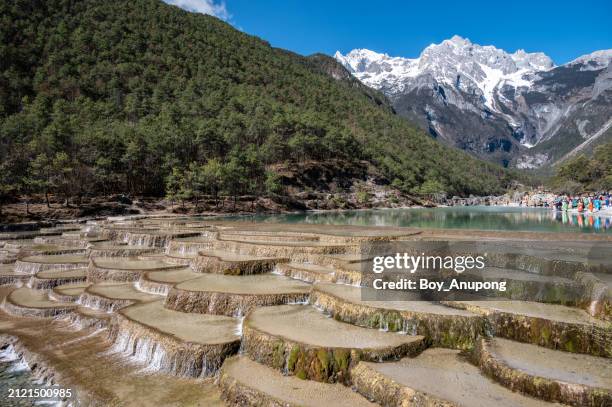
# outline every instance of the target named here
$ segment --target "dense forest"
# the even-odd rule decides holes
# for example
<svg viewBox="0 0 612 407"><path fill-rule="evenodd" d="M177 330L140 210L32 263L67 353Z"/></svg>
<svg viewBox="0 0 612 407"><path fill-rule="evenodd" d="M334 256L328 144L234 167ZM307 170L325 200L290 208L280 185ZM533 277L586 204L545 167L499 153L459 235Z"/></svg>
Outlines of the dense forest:
<svg viewBox="0 0 612 407"><path fill-rule="evenodd" d="M585 191L607 191L612 190L612 142L596 147L591 158L584 155L577 156L562 163L557 170L552 183L555 188L561 193L572 194L581 193Z"/></svg>
<svg viewBox="0 0 612 407"><path fill-rule="evenodd" d="M132 195L193 197L199 194L262 194L282 191L277 175L267 169L274 163L335 158L368 161L375 165L395 187L407 193L443 191L452 195L501 193L512 176L507 171L443 146L394 113L382 95L329 72L340 68L332 59L319 55L308 58L272 47L263 40L245 34L214 17L186 12L156 0L0 0L0 200L36 194L75 200L84 196L123 193Z"/></svg>

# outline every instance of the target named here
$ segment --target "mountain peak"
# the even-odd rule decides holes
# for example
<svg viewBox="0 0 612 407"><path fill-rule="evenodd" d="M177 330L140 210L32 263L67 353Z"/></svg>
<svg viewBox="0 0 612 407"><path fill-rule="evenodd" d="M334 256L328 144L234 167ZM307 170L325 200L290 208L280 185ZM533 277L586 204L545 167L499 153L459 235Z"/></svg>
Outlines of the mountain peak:
<svg viewBox="0 0 612 407"><path fill-rule="evenodd" d="M423 50L418 58L413 59L393 56L365 49L355 49L344 55L337 51L334 57L359 79L367 85L379 89L383 89L389 94L400 93L407 89L422 86L424 82L418 79L424 75L434 79L437 84L443 84L470 93L479 95L485 99L489 108L494 108L490 100L495 87L505 84L516 86L529 86L528 82L523 79L524 75L546 70L554 66L552 60L543 53L529 53L524 50L519 50L512 54L492 46L483 46L473 43L467 38L456 35L437 44L431 44Z"/></svg>
<svg viewBox="0 0 612 407"><path fill-rule="evenodd" d="M446 43L457 46L461 46L462 47L472 45L472 43L468 38L464 38L458 35L454 35L449 39L445 40L441 43Z"/></svg>
<svg viewBox="0 0 612 407"><path fill-rule="evenodd" d="M486 157L493 157L504 165L540 165L554 159L556 152L546 155L537 150L522 157L523 151L560 134L570 137L588 138L593 134L598 134L609 114L604 102L597 102L599 95L611 90L612 50L596 51L557 68L552 59L542 52L529 52L519 49L511 53L491 45L479 45L457 34L448 39L427 46L417 58L412 59L361 49L354 50L345 55L336 52L336 57L361 82L382 92L388 96L398 113L417 121L434 136ZM607 68L603 73L581 74L582 71L601 71ZM582 104L574 104L574 100L580 100Z"/></svg>
<svg viewBox="0 0 612 407"><path fill-rule="evenodd" d="M555 65L552 59L542 52L527 53L524 49L520 49L511 54L511 56L514 61L519 69L524 69L536 71L543 71L548 70L556 66Z"/></svg>
<svg viewBox="0 0 612 407"><path fill-rule="evenodd" d="M593 52L589 54L583 55L568 63L568 65L582 64L586 66L581 69L584 70L593 70L602 69L609 65L612 61L612 48L607 50L601 50Z"/></svg>

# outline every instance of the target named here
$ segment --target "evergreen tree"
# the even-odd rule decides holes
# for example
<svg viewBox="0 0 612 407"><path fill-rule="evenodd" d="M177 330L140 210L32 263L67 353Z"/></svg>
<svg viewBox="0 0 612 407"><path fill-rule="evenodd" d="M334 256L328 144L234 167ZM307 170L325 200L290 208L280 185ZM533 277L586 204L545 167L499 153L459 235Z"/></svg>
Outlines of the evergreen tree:
<svg viewBox="0 0 612 407"><path fill-rule="evenodd" d="M173 167L171 173L166 177L165 184L166 194L166 198L171 200L173 205L176 200L181 200L181 187L184 182L183 174L179 168Z"/></svg>
<svg viewBox="0 0 612 407"><path fill-rule="evenodd" d="M52 162L45 153L38 154L35 159L30 162L30 169L36 192L40 192L44 193L47 207L50 208L50 201L49 194L53 186L52 181L52 175L53 171Z"/></svg>
<svg viewBox="0 0 612 407"><path fill-rule="evenodd" d="M448 193L461 195L499 193L515 175L497 166L479 161L464 153L445 147L394 113L385 97L350 78L337 80L328 75L330 65L343 70L333 59L320 55L305 57L272 47L263 40L244 34L212 16L190 13L157 0L80 0L0 0L0 164L5 171L4 201L15 198L22 192L44 192L46 197L56 193L67 204L87 195L124 193L134 195L195 197L199 201L203 188L216 198L222 189L237 199L238 194L262 194L270 191L265 168L271 164L337 158L352 161L366 160L405 191L415 190L429 180L442 184ZM193 173L183 191L166 190L176 168ZM28 183L18 183L29 167ZM424 176L435 169L435 177Z"/></svg>
<svg viewBox="0 0 612 407"><path fill-rule="evenodd" d="M211 159L202 167L201 178L202 184L206 192L210 193L213 197L215 201L215 206L219 205L218 204L218 199L219 191L221 190L223 181L223 167L218 159Z"/></svg>
<svg viewBox="0 0 612 407"><path fill-rule="evenodd" d="M234 209L236 208L237 196L247 192L248 182L247 174L248 170L244 165L239 156L233 155L229 160L222 168L222 184L225 192L229 195L233 197Z"/></svg>

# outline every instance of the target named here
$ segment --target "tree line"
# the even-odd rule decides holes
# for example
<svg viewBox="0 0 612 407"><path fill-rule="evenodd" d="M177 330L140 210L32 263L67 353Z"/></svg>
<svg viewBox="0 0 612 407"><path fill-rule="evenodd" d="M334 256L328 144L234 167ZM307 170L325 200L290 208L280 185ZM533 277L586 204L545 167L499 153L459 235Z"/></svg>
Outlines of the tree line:
<svg viewBox="0 0 612 407"><path fill-rule="evenodd" d="M358 84L352 78L337 80L325 72L342 68L331 58L319 55L311 59L272 47L265 41L242 33L214 17L186 12L157 0L9 0L0 0L0 202L36 194L55 195L77 204L83 196L126 194L137 196L199 196L203 191L227 194L262 194L279 189L277 176L266 171L274 163L335 159L369 161L396 187L407 193L443 191L453 195L483 195L502 192L515 174L438 143L416 127L394 114L385 97ZM210 179L210 172L221 174Z"/></svg>
<svg viewBox="0 0 612 407"><path fill-rule="evenodd" d="M552 181L553 187L561 193L570 194L582 193L586 191L599 192L608 191L612 190L612 142L608 142L597 147L593 150L592 158L582 154L574 157L560 164Z"/></svg>

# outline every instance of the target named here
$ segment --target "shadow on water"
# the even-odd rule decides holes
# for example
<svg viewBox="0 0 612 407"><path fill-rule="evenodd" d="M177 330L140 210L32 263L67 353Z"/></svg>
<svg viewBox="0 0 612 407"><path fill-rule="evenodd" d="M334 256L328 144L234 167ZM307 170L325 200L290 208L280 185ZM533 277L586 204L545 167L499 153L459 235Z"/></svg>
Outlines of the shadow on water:
<svg viewBox="0 0 612 407"><path fill-rule="evenodd" d="M373 226L389 226L467 229L519 231L607 233L612 232L612 215L600 216L596 214L580 214L554 211L550 209L537 208L472 206L468 207L384 209L325 212L309 212L274 215L259 215L235 217L244 220L245 218L255 221L293 223Z"/></svg>

